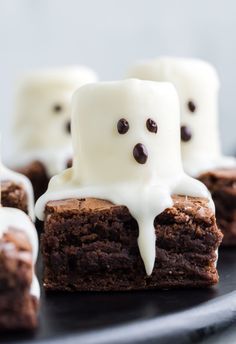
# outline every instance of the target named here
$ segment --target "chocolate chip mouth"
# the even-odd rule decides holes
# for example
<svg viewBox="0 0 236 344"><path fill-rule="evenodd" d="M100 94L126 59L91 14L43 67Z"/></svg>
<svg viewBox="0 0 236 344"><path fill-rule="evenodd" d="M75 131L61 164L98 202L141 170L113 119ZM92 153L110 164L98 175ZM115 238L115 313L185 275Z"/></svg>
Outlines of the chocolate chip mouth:
<svg viewBox="0 0 236 344"><path fill-rule="evenodd" d="M136 144L133 150L133 155L136 161L140 164L145 164L148 158L148 153L147 149L144 144L139 143L137 144Z"/></svg>
<svg viewBox="0 0 236 344"><path fill-rule="evenodd" d="M192 132L190 128L187 126L183 125L182 127L181 125L181 139L183 142L187 142L191 140L192 136Z"/></svg>

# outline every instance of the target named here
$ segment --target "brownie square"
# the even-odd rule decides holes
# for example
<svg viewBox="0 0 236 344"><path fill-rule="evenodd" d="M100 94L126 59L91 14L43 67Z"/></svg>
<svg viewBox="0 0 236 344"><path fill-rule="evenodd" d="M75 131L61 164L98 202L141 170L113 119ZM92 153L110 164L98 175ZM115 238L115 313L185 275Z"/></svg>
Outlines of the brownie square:
<svg viewBox="0 0 236 344"><path fill-rule="evenodd" d="M35 202L47 189L48 184L49 180L49 177L47 173L46 168L42 162L38 161L34 161L23 167L16 169L17 172L22 174L28 177L32 184L34 192L34 196Z"/></svg>
<svg viewBox="0 0 236 344"><path fill-rule="evenodd" d="M26 329L30 330L35 328L37 324L37 317L38 301L30 292L33 274L32 255L31 247L25 233L10 227L0 240L0 331Z"/></svg>
<svg viewBox="0 0 236 344"><path fill-rule="evenodd" d="M7 180L5 181L1 181L0 189L1 191L1 202L2 206L7 207L17 208L27 213L28 211L28 199L26 190L25 190L23 185L14 182L14 181Z"/></svg>
<svg viewBox="0 0 236 344"><path fill-rule="evenodd" d="M44 230L41 241L41 246L44 263L44 285L47 290L90 291L132 290L162 288L191 287L208 287L218 282L218 274L216 269L217 251L222 239L222 233L217 227L214 214L208 207L206 199L177 196L173 196L174 206L166 210L155 219L156 242L156 259L154 269L150 277L146 275L144 267L137 244L138 230L138 225L125 206L115 205L107 201L96 199L71 199L48 202L46 206Z"/></svg>
<svg viewBox="0 0 236 344"><path fill-rule="evenodd" d="M207 187L211 193L214 202L216 207L216 215L217 223L219 227L222 231L224 235L223 244L227 246L236 246L236 169L218 169L220 170L215 170L204 173L199 178Z"/></svg>

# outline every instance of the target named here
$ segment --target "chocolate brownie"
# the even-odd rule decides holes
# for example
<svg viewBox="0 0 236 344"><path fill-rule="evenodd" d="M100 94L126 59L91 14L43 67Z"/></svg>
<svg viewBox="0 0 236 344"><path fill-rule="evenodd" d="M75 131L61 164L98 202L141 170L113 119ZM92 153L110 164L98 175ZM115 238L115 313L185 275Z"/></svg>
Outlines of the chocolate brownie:
<svg viewBox="0 0 236 344"><path fill-rule="evenodd" d="M173 196L174 204L172 208L167 209L155 218L156 244L156 259L154 268L150 277L146 275L144 267L137 244L138 230L138 225L125 206L115 205L107 201L96 199L71 199L47 202L45 213L45 226L41 241L41 245L44 264L44 285L47 290L92 291L130 290L164 288L187 287L207 287L218 283L218 274L216 269L217 251L222 239L222 233L217 227L214 214L208 206L206 199L177 196Z"/></svg>
<svg viewBox="0 0 236 344"><path fill-rule="evenodd" d="M5 180L7 181L1 181L0 189L1 191L1 202L2 206L7 207L17 208L27 213L28 211L28 200L27 193L23 186L20 184L14 183L16 182Z"/></svg>
<svg viewBox="0 0 236 344"><path fill-rule="evenodd" d="M32 329L36 327L37 323L37 316L38 300L30 294L30 289L33 275L32 256L32 252L31 247L25 233L14 228L8 228L8 231L4 234L0 240L0 331L22 329Z"/></svg>
<svg viewBox="0 0 236 344"><path fill-rule="evenodd" d="M42 162L38 161L33 161L33 162L21 168L18 168L16 171L24 175L29 178L32 184L34 192L35 202L47 189L48 184L49 180L49 177L47 173L46 168Z"/></svg>
<svg viewBox="0 0 236 344"><path fill-rule="evenodd" d="M37 315L36 317L38 306L38 300L27 292L19 292L16 290L8 292L0 292L0 332L6 331L19 330L34 330L37 326Z"/></svg>
<svg viewBox="0 0 236 344"><path fill-rule="evenodd" d="M224 235L223 244L230 246L236 245L236 169L219 169L204 173L198 178L207 186L211 193L216 207L216 215L217 223L219 227L222 231Z"/></svg>

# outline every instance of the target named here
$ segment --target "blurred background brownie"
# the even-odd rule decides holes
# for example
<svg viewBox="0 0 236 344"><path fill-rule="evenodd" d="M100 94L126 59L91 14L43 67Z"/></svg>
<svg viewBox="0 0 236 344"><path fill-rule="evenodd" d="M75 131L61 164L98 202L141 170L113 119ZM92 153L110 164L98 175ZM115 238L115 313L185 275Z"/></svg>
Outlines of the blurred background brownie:
<svg viewBox="0 0 236 344"><path fill-rule="evenodd" d="M223 244L229 246L236 246L236 169L220 169L207 172L200 175L199 179L207 186L211 193L216 207L216 212L217 222L219 227L222 231L224 235Z"/></svg>
<svg viewBox="0 0 236 344"><path fill-rule="evenodd" d="M216 268L217 250L222 239L222 235L216 224L213 212L208 208L208 200L197 198L174 196L174 207L166 210L155 219L156 245L156 259L154 268L151 276L146 275L144 265L140 256L137 243L138 231L138 225L125 206L118 206L106 201L95 199L52 201L48 202L46 208L45 227L41 242L44 265L44 285L46 290L89 291L125 290L163 288L188 287L205 287L213 285L218 282L218 276Z"/></svg>
<svg viewBox="0 0 236 344"><path fill-rule="evenodd" d="M35 202L47 189L48 183L50 179L45 167L44 164L39 161L32 161L34 162L28 164L21 168L18 168L17 171L28 177L32 184L34 192L34 194Z"/></svg>
<svg viewBox="0 0 236 344"><path fill-rule="evenodd" d="M28 207L27 202L28 202L26 190L24 188L21 184L16 184L15 182L7 180L8 181L2 181L1 184L0 188L1 192L1 202L2 206L7 207L17 208L25 212L26 214L28 211Z"/></svg>
<svg viewBox="0 0 236 344"><path fill-rule="evenodd" d="M5 167L0 160L0 182L1 202L2 206L6 207L17 208L23 211L29 215L33 221L35 220L34 207L34 197L32 185L29 179L24 175L11 170Z"/></svg>
<svg viewBox="0 0 236 344"><path fill-rule="evenodd" d="M34 162L28 164L21 168L18 168L17 171L18 172L28 177L32 184L34 192L35 202L47 189L50 178L49 174L48 174L46 166L41 162L39 161L32 161ZM67 163L68 164L63 167L68 167L68 168L72 166L72 159L69 159Z"/></svg>
<svg viewBox="0 0 236 344"><path fill-rule="evenodd" d="M37 318L37 314L39 303L39 288L34 271L34 266L37 255L37 235L34 227L27 215L18 209L0 207L0 214L1 229L0 242L0 331L15 330L31 330L35 328L38 322Z"/></svg>

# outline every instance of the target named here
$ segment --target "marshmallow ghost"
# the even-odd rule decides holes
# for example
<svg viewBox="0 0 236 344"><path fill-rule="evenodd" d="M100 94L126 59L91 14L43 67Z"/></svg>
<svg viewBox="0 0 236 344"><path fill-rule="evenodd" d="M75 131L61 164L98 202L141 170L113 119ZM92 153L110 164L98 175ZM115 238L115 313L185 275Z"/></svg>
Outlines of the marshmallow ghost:
<svg viewBox="0 0 236 344"><path fill-rule="evenodd" d="M63 170L71 154L70 115L70 103L73 92L79 87L86 83L95 82L97 78L93 71L85 67L74 66L57 69L53 69L38 71L28 75L24 78L18 88L15 112L14 137L16 141L17 150L14 158L16 166L31 162L33 160L39 160L44 163L48 171L49 177Z"/></svg>
<svg viewBox="0 0 236 344"><path fill-rule="evenodd" d="M0 205L0 238L6 233L10 230L13 231L15 230L24 232L28 238L32 248L33 271L33 275L30 293L37 298L41 297L40 296L40 290L39 283L34 271L34 266L36 262L38 253L38 238L36 229L29 217L22 211L18 209L14 208L2 207Z"/></svg>
<svg viewBox="0 0 236 344"><path fill-rule="evenodd" d="M139 227L138 245L148 276L152 273L155 261L155 236L154 221L155 217L167 208L173 206L172 194L176 194L209 197L209 193L203 184L185 175L182 167L180 149L179 120L179 105L177 93L171 83L161 83L131 79L122 81L97 83L83 86L74 94L72 102L72 137L74 153L73 166L51 180L47 191L38 201L36 205L36 215L43 220L44 207L49 200L58 199L92 197L109 200L115 204L127 206L132 216L137 220Z"/></svg>
<svg viewBox="0 0 236 344"><path fill-rule="evenodd" d="M128 76L146 80L161 81L166 81L170 82L176 87L180 100L181 124L181 145L183 162L185 171L191 175L196 176L204 171L220 167L236 167L236 162L234 158L222 156L221 151L218 126L218 101L219 81L217 73L213 67L206 62L196 59L191 59L165 57L146 61L138 63L128 72Z"/></svg>

